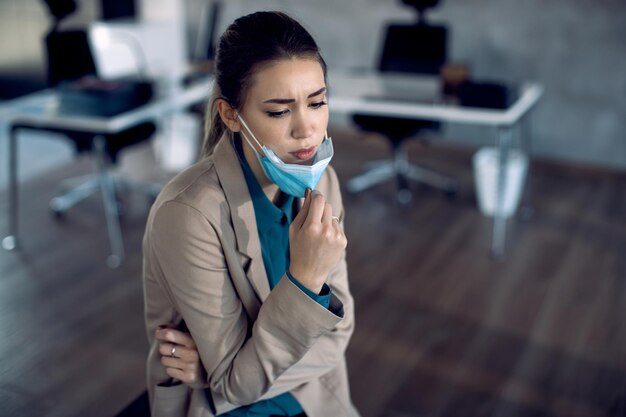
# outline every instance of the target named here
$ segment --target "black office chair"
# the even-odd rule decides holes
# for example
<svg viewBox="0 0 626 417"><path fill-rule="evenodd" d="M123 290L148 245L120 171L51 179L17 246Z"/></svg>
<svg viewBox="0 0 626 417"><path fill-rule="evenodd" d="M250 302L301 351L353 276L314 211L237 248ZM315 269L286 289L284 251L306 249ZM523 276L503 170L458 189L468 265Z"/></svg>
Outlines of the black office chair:
<svg viewBox="0 0 626 417"><path fill-rule="evenodd" d="M397 195L398 201L404 204L410 202L412 196L407 179L418 181L443 190L449 195L455 195L457 188L456 182L452 179L430 170L409 164L405 143L408 139L413 138L427 130L432 131L439 129L440 123L432 121L400 117L378 116L367 114L354 114L351 119L363 131L381 134L389 141L393 154L393 159L370 163L374 167L347 182L348 191L356 193L394 177L396 178L398 190ZM431 25L426 22L423 16L424 9L439 3L435 0L406 0L405 3L413 5L420 12L417 24L390 24L387 29L378 68L380 72L391 73L413 73L438 75L447 58L447 42L448 32L446 27Z"/></svg>
<svg viewBox="0 0 626 417"><path fill-rule="evenodd" d="M86 30L60 30L57 21L45 38L45 47L49 86L55 88L59 95L59 111L81 114L94 115L105 117L114 115L146 103L152 97L152 89L149 83L138 80L103 81L97 78L96 69L88 40L88 36ZM124 250L119 218L122 213L120 191L129 190L142 192L153 200L160 190L159 184L149 184L131 181L113 173L118 161L120 151L151 138L156 130L156 125L152 122L142 122L123 131L113 134L100 134L82 129L47 129L60 133L72 143L77 153L86 153L94 157L97 167L95 174L65 180L61 186L61 192L50 201L50 208L54 214L60 217L70 208L98 191L102 191L109 236L113 254L106 260L109 267L117 267L124 258Z"/></svg>
<svg viewBox="0 0 626 417"><path fill-rule="evenodd" d="M74 107L77 112L89 111L82 107L94 107L93 112L103 111L103 115L112 115L117 110L112 108L107 110L104 102L99 110L97 86L101 85L103 93L115 83L98 82L96 75L96 70L85 30L71 30L61 31L55 28L45 37L45 47L48 71L48 84L61 92L61 106ZM104 168L109 171L117 164L119 151L151 138L156 129L155 124L151 122L145 122L113 135L104 135ZM64 214L68 209L97 191L102 183L99 178L99 173L82 178L79 185L64 188L70 188L61 194L54 197L50 203L51 210L58 215ZM77 154L96 152L93 133L67 130L59 132L71 141ZM118 190L124 188L131 188L146 192L152 196L159 192L153 187L143 187L119 177L112 185ZM148 101L151 92L146 91L140 101ZM77 183L76 179L68 179L64 184ZM117 112L124 109L118 106ZM119 216L119 200L117 207Z"/></svg>

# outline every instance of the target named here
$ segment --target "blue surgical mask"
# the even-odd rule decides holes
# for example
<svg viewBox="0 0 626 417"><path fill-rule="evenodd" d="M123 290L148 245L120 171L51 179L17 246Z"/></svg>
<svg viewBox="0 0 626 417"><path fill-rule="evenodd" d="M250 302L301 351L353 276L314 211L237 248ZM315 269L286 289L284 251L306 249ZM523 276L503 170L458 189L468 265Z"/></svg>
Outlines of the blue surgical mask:
<svg viewBox="0 0 626 417"><path fill-rule="evenodd" d="M304 198L306 188L314 190L333 156L334 152L331 138L326 135L315 156L311 165L288 164L283 161L270 149L260 143L241 116L237 115L238 118L249 134L262 150L265 155L260 155L244 133L242 135L248 144L253 150L266 176L285 193L300 198Z"/></svg>

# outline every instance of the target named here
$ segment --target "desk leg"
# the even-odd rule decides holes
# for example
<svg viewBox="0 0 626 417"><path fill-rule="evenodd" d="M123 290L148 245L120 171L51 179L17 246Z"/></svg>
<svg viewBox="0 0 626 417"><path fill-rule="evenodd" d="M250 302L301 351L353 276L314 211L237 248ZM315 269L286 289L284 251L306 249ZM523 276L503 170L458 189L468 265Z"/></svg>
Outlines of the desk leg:
<svg viewBox="0 0 626 417"><path fill-rule="evenodd" d="M533 172L532 165L532 112L528 112L525 116L518 124L521 131L521 141L522 148L528 159L528 166L522 194L523 197L520 209L520 216L522 220L526 221L531 219L534 214L534 210L532 198L532 176Z"/></svg>
<svg viewBox="0 0 626 417"><path fill-rule="evenodd" d="M17 171L17 127L12 127L10 131L8 149L9 156L8 189L8 203L7 212L8 234L2 241L2 246L5 250L10 251L16 249L18 245L18 194Z"/></svg>
<svg viewBox="0 0 626 417"><path fill-rule="evenodd" d="M119 221L118 212L116 204L115 187L113 178L107 168L107 160L105 138L99 135L95 137L94 142L96 153L98 168L98 178L102 192L106 219L112 254L107 258L107 265L111 268L116 268L120 265L124 258L124 249L120 222Z"/></svg>
<svg viewBox="0 0 626 417"><path fill-rule="evenodd" d="M499 164L495 213L493 223L493 230L491 250L492 257L496 258L500 258L504 255L506 236L506 223L507 219L504 215L504 200L507 177L508 155L512 140L512 127L499 127L497 133Z"/></svg>

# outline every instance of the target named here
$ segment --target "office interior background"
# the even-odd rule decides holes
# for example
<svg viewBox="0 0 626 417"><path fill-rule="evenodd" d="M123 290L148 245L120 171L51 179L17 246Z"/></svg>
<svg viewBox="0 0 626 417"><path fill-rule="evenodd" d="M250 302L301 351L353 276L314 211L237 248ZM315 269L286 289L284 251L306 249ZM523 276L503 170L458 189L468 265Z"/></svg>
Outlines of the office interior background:
<svg viewBox="0 0 626 417"><path fill-rule="evenodd" d="M349 274L357 308L357 328L347 353L353 400L363 416L626 416L626 166L626 3L620 0L584 1L443 0L427 14L429 22L449 27L448 61L465 65L472 79L517 85L529 80L543 86L543 94L529 114L527 134L531 136L530 167L518 212L507 219L506 253L496 260L489 254L493 221L479 210L472 156L481 148L494 145L494 128L447 122L426 141L408 140L409 159L457 178L459 188L453 197L413 183L410 205L396 202L393 180L354 194L345 189L348 180L361 172L366 162L390 156L387 143L379 134L362 132L347 114L332 114L329 130L337 147L334 165L344 189ZM19 136L20 246L16 251L0 251L0 405L1 414L21 416L117 416L145 392L144 366L147 343L143 326L141 280L141 241L150 199L131 193L125 194L122 227L127 258L114 270L104 263L110 245L101 200L98 194L56 217L47 206L64 178L93 172L93 160L77 156L59 133L25 132ZM210 5L220 5L213 32L217 35L236 17L257 10L282 9L300 20L317 40L331 72L375 72L387 22L414 22L416 13L399 0L223 1L181 0L186 56L193 62L206 58ZM43 39L52 21L42 0L0 0L0 231L3 237L7 230L8 115L13 99L47 88ZM82 0L68 21L78 26L118 14L136 14L169 6L167 0L119 1ZM125 175L166 181L174 172L158 172L153 143L143 143L123 153L120 170ZM335 87L329 78L331 107Z"/></svg>

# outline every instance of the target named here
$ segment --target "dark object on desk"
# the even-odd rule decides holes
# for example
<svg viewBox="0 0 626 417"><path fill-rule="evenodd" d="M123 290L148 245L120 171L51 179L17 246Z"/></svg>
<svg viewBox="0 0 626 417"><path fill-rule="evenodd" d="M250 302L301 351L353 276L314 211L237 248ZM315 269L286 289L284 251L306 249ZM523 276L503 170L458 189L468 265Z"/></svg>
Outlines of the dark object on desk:
<svg viewBox="0 0 626 417"><path fill-rule="evenodd" d="M445 191L448 195L454 195L457 187L455 181L440 174L409 163L405 142L427 130L437 130L441 124L429 120L359 114L353 114L353 122L362 130L381 134L387 139L392 149L393 159L379 163L372 169L348 181L347 186L348 191L357 193L395 176L397 183L397 200L403 204L409 203L412 197L408 181L410 179L422 182ZM378 68L381 72L392 73L410 73L438 75L447 58L447 46L448 32L446 27L431 25L426 22L423 16L424 9L439 3L431 0L420 1L414 0L408 2L419 10L419 21L414 25L398 24L390 24L387 28Z"/></svg>
<svg viewBox="0 0 626 417"><path fill-rule="evenodd" d="M469 80L470 76L470 70L468 65L463 63L447 63L441 68L440 75L443 97L454 97L458 95L458 90L459 86Z"/></svg>
<svg viewBox="0 0 626 417"><path fill-rule="evenodd" d="M100 2L101 16L102 20L106 21L120 19L126 19L131 20L137 18L137 9L135 0L103 0Z"/></svg>
<svg viewBox="0 0 626 417"><path fill-rule="evenodd" d="M517 99L517 95L514 89L503 84L492 82L487 82L467 81L458 85L457 92L457 96L460 106L496 109L507 109Z"/></svg>
<svg viewBox="0 0 626 417"><path fill-rule="evenodd" d="M60 113L76 115L85 115L101 117L110 117L139 107L149 102L153 94L152 84L144 81L121 80L109 81L101 80L94 77L84 77L75 81L59 83L58 88L60 95Z"/></svg>
<svg viewBox="0 0 626 417"><path fill-rule="evenodd" d="M88 76L80 80L68 82L61 82L57 87L59 94L59 102L58 113L64 115L108 118L137 108L149 102L152 96L152 87L150 83L136 81L103 81ZM109 162L113 165L117 163L119 152L126 148L149 139L157 129L153 122L145 122L113 135L105 135L105 149ZM73 142L76 153L92 152L94 145L94 132L61 131Z"/></svg>

